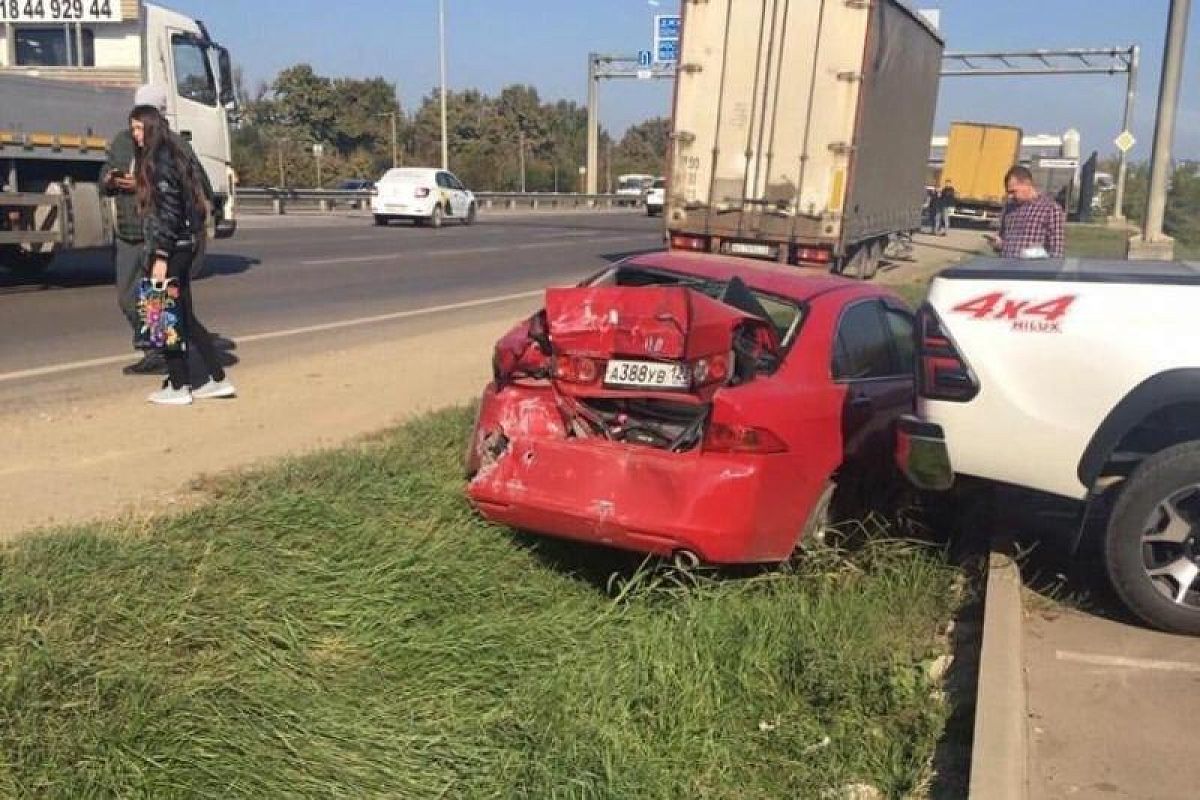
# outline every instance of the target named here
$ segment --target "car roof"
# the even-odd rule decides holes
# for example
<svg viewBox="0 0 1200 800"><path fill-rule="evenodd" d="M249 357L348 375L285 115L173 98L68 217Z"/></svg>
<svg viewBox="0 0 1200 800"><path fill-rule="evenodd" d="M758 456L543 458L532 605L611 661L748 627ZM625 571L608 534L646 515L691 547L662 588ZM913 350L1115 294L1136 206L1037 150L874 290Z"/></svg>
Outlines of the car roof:
<svg viewBox="0 0 1200 800"><path fill-rule="evenodd" d="M433 176L442 171L440 168L420 167L394 167L386 171L380 180L390 177L426 177Z"/></svg>
<svg viewBox="0 0 1200 800"><path fill-rule="evenodd" d="M830 274L824 269L791 266L741 257L679 251L659 251L635 256L623 261L622 265L654 268L716 280L725 281L738 277L753 289L802 301L833 291L846 291L858 295L894 295L889 289Z"/></svg>

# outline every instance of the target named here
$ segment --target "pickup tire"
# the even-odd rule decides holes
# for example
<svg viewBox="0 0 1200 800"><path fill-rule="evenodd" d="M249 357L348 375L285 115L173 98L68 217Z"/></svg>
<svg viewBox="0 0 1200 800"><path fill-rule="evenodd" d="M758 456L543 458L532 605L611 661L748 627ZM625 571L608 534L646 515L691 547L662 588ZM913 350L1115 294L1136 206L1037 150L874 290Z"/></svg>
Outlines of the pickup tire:
<svg viewBox="0 0 1200 800"><path fill-rule="evenodd" d="M1116 592L1131 611L1147 623L1164 631L1200 636L1200 441L1192 441L1160 451L1141 463L1126 482L1110 516L1105 537L1104 554L1107 572Z"/></svg>

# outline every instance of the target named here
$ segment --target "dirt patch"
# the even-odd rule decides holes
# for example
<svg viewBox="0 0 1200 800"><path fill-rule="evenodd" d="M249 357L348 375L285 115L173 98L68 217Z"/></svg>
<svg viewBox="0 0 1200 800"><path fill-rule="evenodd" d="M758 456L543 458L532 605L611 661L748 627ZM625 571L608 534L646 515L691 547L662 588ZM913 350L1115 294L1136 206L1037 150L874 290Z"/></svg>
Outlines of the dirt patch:
<svg viewBox="0 0 1200 800"><path fill-rule="evenodd" d="M4 513L0 523L0 540L35 527L65 524L121 514L148 515L184 505L202 493L203 477L284 456L335 446L427 410L469 400L479 392L490 374L491 343L511 325L513 317L509 310L488 320L404 338L256 364L253 349L247 348L245 363L231 374L241 393L237 400L197 402L191 407L151 407L144 401L149 388L141 384L89 403L71 403L0 415L0 429L5 432L5 459L0 471L5 493Z"/></svg>

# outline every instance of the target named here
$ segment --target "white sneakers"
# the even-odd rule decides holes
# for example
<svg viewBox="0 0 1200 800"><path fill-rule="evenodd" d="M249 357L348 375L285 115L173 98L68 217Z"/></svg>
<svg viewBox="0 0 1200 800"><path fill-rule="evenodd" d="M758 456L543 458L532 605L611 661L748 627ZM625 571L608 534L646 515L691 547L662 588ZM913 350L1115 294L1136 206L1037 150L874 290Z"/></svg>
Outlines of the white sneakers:
<svg viewBox="0 0 1200 800"><path fill-rule="evenodd" d="M193 401L193 397L189 387L185 386L175 389L167 385L148 396L147 400L151 403L162 405L190 405Z"/></svg>
<svg viewBox="0 0 1200 800"><path fill-rule="evenodd" d="M204 385L191 392L192 397L199 399L232 398L236 395L236 387L227 380L215 381L210 378Z"/></svg>
<svg viewBox="0 0 1200 800"><path fill-rule="evenodd" d="M217 381L209 379L204 385L193 391L187 385L177 389L171 388L169 384L148 396L148 402L161 405L189 405L196 399L230 398L236 396L236 387L227 380Z"/></svg>

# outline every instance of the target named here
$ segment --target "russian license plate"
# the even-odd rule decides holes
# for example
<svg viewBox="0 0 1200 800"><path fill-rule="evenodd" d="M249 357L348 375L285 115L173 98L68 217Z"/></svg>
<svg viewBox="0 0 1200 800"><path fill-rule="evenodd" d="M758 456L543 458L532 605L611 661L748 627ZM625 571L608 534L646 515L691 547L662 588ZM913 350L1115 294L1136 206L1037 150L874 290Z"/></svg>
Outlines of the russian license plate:
<svg viewBox="0 0 1200 800"><path fill-rule="evenodd" d="M774 257L776 250L772 245L764 244L740 242L733 242L729 244L729 251L731 254L763 257Z"/></svg>
<svg viewBox="0 0 1200 800"><path fill-rule="evenodd" d="M672 389L686 389L690 387L690 377L689 370L683 364L622 360L613 359L608 362L605 373L604 382L606 386Z"/></svg>
<svg viewBox="0 0 1200 800"><path fill-rule="evenodd" d="M0 0L0 22L122 22L121 0Z"/></svg>

